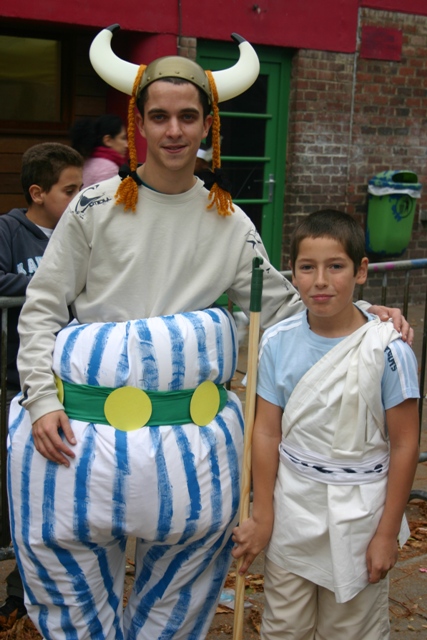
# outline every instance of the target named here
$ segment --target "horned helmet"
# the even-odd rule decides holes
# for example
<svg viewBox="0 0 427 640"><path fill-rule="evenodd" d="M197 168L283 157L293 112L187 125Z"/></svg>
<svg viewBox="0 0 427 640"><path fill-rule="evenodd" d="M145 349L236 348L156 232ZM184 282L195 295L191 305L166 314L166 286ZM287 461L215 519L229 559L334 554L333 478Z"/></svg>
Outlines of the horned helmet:
<svg viewBox="0 0 427 640"><path fill-rule="evenodd" d="M135 211L138 194L137 157L134 137L135 125L134 118L135 104L142 90L153 82L167 78L180 78L193 84L206 94L213 110L212 137L213 154L212 159L212 169L219 177L221 164L220 153L220 127L218 103L234 98L248 89L255 81L259 73L259 59L253 47L243 38L234 32L231 37L239 46L239 60L230 68L214 72L206 71L194 61L181 56L169 56L158 58L146 66L127 62L118 57L111 48L111 42L114 31L120 28L118 23L102 30L93 40L90 50L90 60L94 69L101 78L112 87L130 96L128 132L129 141L130 175L123 180L116 194L116 204L124 203L125 210L131 209ZM229 215L233 209L231 196L215 182L210 191L210 208L216 204L218 212L222 215Z"/></svg>

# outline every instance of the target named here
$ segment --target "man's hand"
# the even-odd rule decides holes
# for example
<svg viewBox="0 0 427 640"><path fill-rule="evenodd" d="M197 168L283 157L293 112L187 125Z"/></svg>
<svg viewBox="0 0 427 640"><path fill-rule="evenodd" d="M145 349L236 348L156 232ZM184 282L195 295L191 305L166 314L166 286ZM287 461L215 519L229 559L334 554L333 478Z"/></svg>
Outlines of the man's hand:
<svg viewBox="0 0 427 640"><path fill-rule="evenodd" d="M77 444L67 416L64 411L55 411L44 415L33 423L33 436L36 449L46 458L52 461L69 467L70 463L67 457L74 458L75 454L66 444L60 436L59 431L61 429L67 441L72 445Z"/></svg>
<svg viewBox="0 0 427 640"><path fill-rule="evenodd" d="M398 308L391 308L379 305L372 305L367 311L378 316L383 321L392 320L394 328L401 333L403 340L412 346L414 336L414 332L407 321Z"/></svg>

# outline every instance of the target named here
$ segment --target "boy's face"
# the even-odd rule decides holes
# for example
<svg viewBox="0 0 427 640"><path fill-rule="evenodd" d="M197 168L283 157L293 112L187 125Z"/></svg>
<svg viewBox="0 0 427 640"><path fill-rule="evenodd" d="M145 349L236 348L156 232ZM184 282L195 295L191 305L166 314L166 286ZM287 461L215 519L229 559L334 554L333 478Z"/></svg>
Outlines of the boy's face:
<svg viewBox="0 0 427 640"><path fill-rule="evenodd" d="M137 126L141 134L147 141L147 163L154 167L164 175L169 172L181 172L193 174L196 155L202 139L207 135L212 119L210 115L204 118L198 90L194 85L188 82L181 84L174 84L167 82L155 81L148 88L148 98L144 107L144 118L138 113L136 117Z"/></svg>
<svg viewBox="0 0 427 640"><path fill-rule="evenodd" d="M315 238L309 237L302 240L299 246L298 255L293 270L292 280L309 312L309 317L320 320L327 319L337 325L353 311L353 293L356 284L362 284L366 281L368 261L365 257L354 275L354 264L344 249L341 243L331 237L323 237Z"/></svg>
<svg viewBox="0 0 427 640"><path fill-rule="evenodd" d="M48 192L41 190L39 195L41 208L40 207L44 222L39 224L48 228L54 228L73 197L80 191L83 182L82 169L78 167L70 166L62 170L57 182L51 188Z"/></svg>

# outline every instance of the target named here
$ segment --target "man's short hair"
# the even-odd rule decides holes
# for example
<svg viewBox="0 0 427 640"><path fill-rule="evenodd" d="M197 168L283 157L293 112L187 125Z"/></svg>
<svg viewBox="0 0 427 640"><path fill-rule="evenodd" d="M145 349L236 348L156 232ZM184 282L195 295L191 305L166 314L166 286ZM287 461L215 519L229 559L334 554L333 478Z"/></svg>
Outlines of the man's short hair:
<svg viewBox="0 0 427 640"><path fill-rule="evenodd" d="M300 243L306 238L313 238L328 237L334 239L342 245L346 253L354 264L354 273L356 276L357 270L366 254L364 233L359 223L349 215L337 210L328 209L314 212L303 219L296 227L291 237L290 254L290 258L292 270L295 274L295 264L298 256Z"/></svg>
<svg viewBox="0 0 427 640"><path fill-rule="evenodd" d="M199 96L200 102L202 106L203 116L204 120L211 112L211 106L207 94L201 89L197 85L193 85L197 89ZM137 102L137 107L142 117L144 118L144 109L145 105L148 100L148 93L150 86L155 83L152 83L143 89L138 97ZM154 82L167 82L178 85L179 84L193 84L187 80L181 78L173 77L158 79Z"/></svg>
<svg viewBox="0 0 427 640"><path fill-rule="evenodd" d="M22 155L21 178L21 183L26 200L28 204L32 204L32 199L29 190L32 185L37 185L45 192L49 192L52 187L57 183L63 170L70 166L79 167L83 167L84 160L78 152L69 146L59 143L47 142L32 146Z"/></svg>

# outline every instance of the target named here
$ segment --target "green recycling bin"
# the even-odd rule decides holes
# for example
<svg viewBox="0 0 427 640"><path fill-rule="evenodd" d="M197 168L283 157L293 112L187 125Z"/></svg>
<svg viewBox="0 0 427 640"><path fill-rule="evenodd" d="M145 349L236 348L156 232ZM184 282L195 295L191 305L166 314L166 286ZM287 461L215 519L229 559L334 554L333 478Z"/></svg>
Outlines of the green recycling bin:
<svg viewBox="0 0 427 640"><path fill-rule="evenodd" d="M415 173L407 170L385 171L378 174L368 182L368 209L366 229L366 249L368 253L379 257L384 256L399 256L404 253L410 241L417 198L421 197L421 186Z"/></svg>

